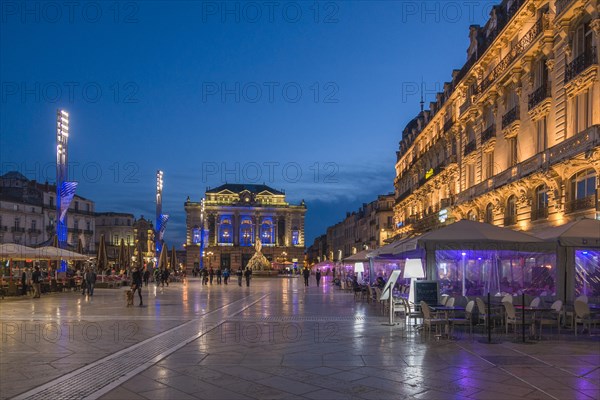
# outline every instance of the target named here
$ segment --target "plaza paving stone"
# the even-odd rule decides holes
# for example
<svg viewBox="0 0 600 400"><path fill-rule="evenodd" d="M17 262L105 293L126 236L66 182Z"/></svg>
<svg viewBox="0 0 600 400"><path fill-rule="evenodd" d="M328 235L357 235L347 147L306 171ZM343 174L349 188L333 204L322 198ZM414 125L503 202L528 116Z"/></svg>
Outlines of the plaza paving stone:
<svg viewBox="0 0 600 400"><path fill-rule="evenodd" d="M491 345L479 342L483 334L457 333L458 340L429 339L399 326L387 327L379 305L356 302L353 295L333 287L327 277L322 286L305 288L300 278L255 278L250 288L227 285L203 286L196 280L163 288L144 288L144 307L125 307L124 289L97 289L93 298L72 292L44 295L41 299L9 298L0 301L1 336L0 347L0 398L107 399L465 399L600 399L600 340L581 334L577 339L567 331L534 344L517 344L513 335L497 337L502 343Z"/></svg>

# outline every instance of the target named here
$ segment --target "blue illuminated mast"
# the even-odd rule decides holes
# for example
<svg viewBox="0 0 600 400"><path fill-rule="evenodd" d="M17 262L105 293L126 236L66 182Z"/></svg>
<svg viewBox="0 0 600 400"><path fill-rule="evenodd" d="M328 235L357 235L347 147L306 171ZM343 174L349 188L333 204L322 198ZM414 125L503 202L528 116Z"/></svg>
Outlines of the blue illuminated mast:
<svg viewBox="0 0 600 400"><path fill-rule="evenodd" d="M59 248L66 248L68 239L68 235L67 212L76 190L77 182L72 182L68 180L68 149L69 127L69 114L64 110L57 110L56 141L56 152L57 156L56 169L56 222L55 226L58 245ZM59 269L60 272L65 272L67 268L66 261L61 261Z"/></svg>
<svg viewBox="0 0 600 400"><path fill-rule="evenodd" d="M155 254L157 261L162 249L163 243L164 232L165 232L167 222L170 216L162 213L162 201L163 179L163 171L158 170L156 176L156 217L155 240Z"/></svg>

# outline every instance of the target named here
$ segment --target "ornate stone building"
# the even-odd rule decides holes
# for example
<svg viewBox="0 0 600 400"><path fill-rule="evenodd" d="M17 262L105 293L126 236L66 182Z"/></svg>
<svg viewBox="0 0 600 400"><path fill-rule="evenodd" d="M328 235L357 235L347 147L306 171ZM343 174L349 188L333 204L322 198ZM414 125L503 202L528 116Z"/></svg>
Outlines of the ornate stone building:
<svg viewBox="0 0 600 400"><path fill-rule="evenodd" d="M133 223L135 219L133 214L128 213L110 212L98 212L96 215L96 246L98 246L101 236L104 235L108 259L117 259L119 251L121 240L123 240L125 245L133 248L135 244L135 237Z"/></svg>
<svg viewBox="0 0 600 400"><path fill-rule="evenodd" d="M297 262L301 266L304 259L305 242L304 233L304 220L307 207L303 201L298 205L293 205L287 202L284 193L263 185L225 184L213 189L207 190L203 202L193 202L188 199L185 204L187 233L186 248L186 268L191 269L202 262L206 266L237 269L245 266L255 252L254 245L258 237L262 243L262 252L269 261L282 262ZM204 245L204 256L201 261L200 244Z"/></svg>
<svg viewBox="0 0 600 400"><path fill-rule="evenodd" d="M17 171L10 171L0 177L0 243L15 243L28 246L51 245L56 231L55 223L56 219L56 186L48 183L41 183L29 179ZM77 248L80 239L85 253L95 252L94 239L95 235L94 202L79 195L75 195L69 207L68 214L68 237L67 241L71 249Z"/></svg>
<svg viewBox="0 0 600 400"><path fill-rule="evenodd" d="M395 185L396 197L395 212L396 234L420 233L460 219L471 219L527 231L563 224L578 217L598 217L598 175L600 171L600 79L597 50L600 43L599 1L594 0L505 0L492 9L490 18L484 27L472 26L466 64L452 74L452 81L445 84L443 92L405 128L397 156Z"/></svg>

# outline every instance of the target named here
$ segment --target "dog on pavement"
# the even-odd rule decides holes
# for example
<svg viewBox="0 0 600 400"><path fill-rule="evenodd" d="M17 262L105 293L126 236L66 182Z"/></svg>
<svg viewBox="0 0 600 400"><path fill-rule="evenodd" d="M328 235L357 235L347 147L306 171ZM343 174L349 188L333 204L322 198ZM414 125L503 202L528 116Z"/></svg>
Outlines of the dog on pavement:
<svg viewBox="0 0 600 400"><path fill-rule="evenodd" d="M127 307L130 307L134 305L134 294L133 290L130 289L126 291L126 295Z"/></svg>

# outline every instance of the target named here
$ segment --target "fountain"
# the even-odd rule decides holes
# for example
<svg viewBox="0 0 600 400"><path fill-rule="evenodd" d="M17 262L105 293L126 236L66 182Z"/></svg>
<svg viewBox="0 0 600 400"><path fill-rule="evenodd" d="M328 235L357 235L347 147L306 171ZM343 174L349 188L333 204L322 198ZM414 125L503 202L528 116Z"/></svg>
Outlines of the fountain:
<svg viewBox="0 0 600 400"><path fill-rule="evenodd" d="M253 272L258 271L271 271L271 264L261 252L262 246L260 239L256 239L255 248L255 253L248 262L247 267L252 269Z"/></svg>

